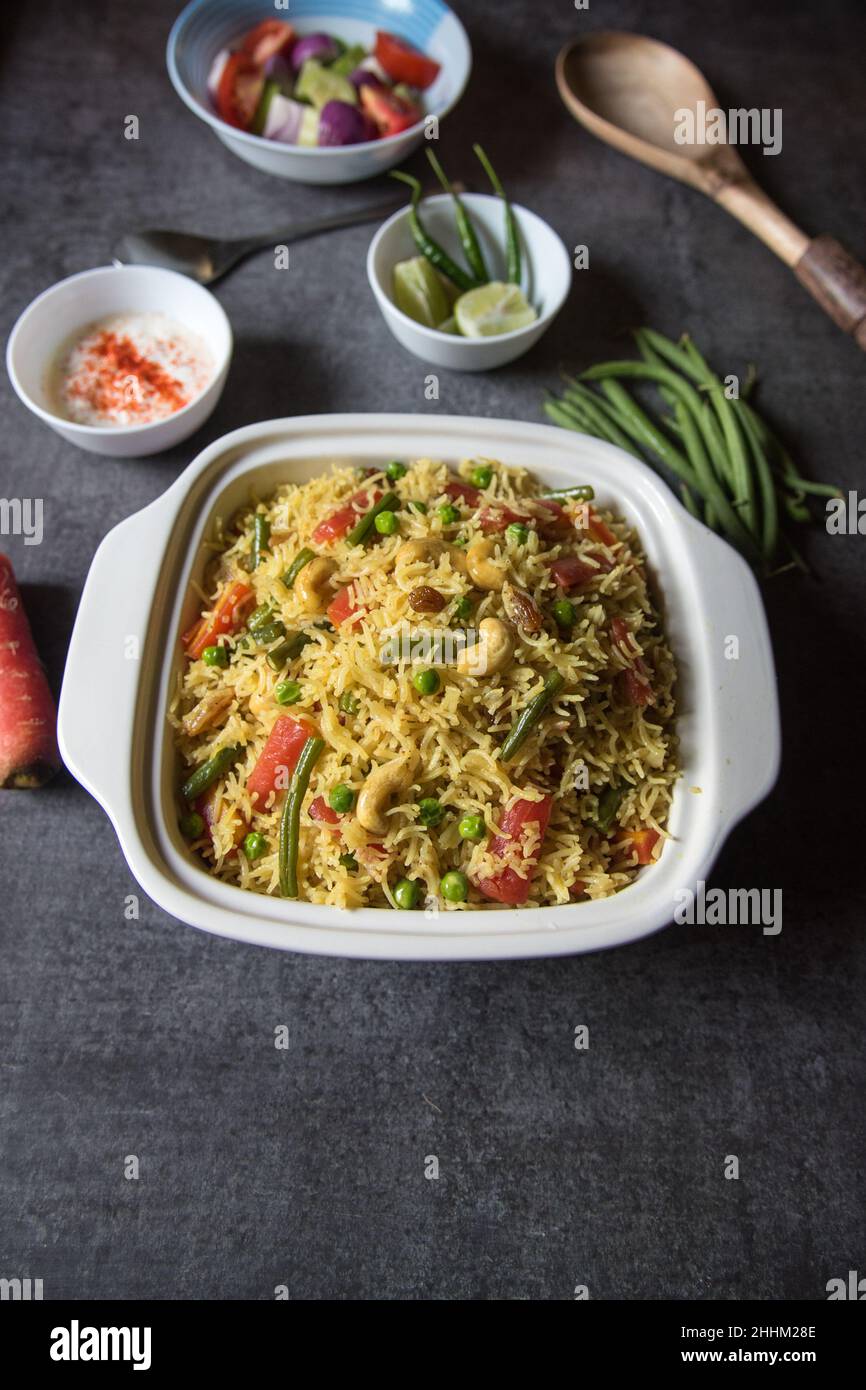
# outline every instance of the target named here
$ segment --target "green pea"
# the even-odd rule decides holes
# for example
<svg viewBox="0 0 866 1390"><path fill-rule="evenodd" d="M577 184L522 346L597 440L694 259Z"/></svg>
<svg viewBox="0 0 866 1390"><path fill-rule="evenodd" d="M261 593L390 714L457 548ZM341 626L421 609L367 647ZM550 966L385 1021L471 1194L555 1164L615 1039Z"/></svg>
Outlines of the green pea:
<svg viewBox="0 0 866 1390"><path fill-rule="evenodd" d="M360 702L348 691L339 696L338 707L341 712L350 715L356 715L360 709Z"/></svg>
<svg viewBox="0 0 866 1390"><path fill-rule="evenodd" d="M280 705L291 705L298 702L301 698L302 694L302 690L300 685L297 681L291 680L287 680L276 683L274 694L277 701Z"/></svg>
<svg viewBox="0 0 866 1390"><path fill-rule="evenodd" d="M506 529L506 534L517 544L525 544L529 536L529 528L521 523L510 523Z"/></svg>
<svg viewBox="0 0 866 1390"><path fill-rule="evenodd" d="M493 469L485 464L474 468L470 475L470 481L472 485L480 489L484 489L488 487L493 478Z"/></svg>
<svg viewBox="0 0 866 1390"><path fill-rule="evenodd" d="M395 482L407 474L407 467L401 462L396 460L389 463L385 471L387 476L390 481Z"/></svg>
<svg viewBox="0 0 866 1390"><path fill-rule="evenodd" d="M202 836L205 827L205 823L202 816L196 812L189 812L181 817L179 823L181 831L185 838L192 840L196 840Z"/></svg>
<svg viewBox="0 0 866 1390"><path fill-rule="evenodd" d="M349 873L356 873L358 870L358 864L354 855L350 853L344 853L339 856L339 862Z"/></svg>
<svg viewBox="0 0 866 1390"><path fill-rule="evenodd" d="M437 508L438 515L444 526L455 524L460 520L460 513L458 509L451 504L443 504Z"/></svg>
<svg viewBox="0 0 866 1390"><path fill-rule="evenodd" d="M440 882L440 890L444 899L450 902L464 902L468 895L469 885L467 877L460 871L451 871L443 876Z"/></svg>
<svg viewBox="0 0 866 1390"><path fill-rule="evenodd" d="M486 831L486 824L483 816L476 814L470 814L461 818L458 827L458 832L461 838L473 841L479 841L484 838Z"/></svg>
<svg viewBox="0 0 866 1390"><path fill-rule="evenodd" d="M374 524L377 532L384 535L392 535L398 530L398 520L395 514L391 511L385 511L376 516Z"/></svg>
<svg viewBox="0 0 866 1390"><path fill-rule="evenodd" d="M570 600L564 599L560 599L555 602L553 606L553 612L555 620L560 627L569 628L573 626L576 618L576 609L574 605Z"/></svg>
<svg viewBox="0 0 866 1390"><path fill-rule="evenodd" d="M440 687L441 681L438 673L432 669L424 669L415 673L412 679L415 689L422 695L431 695L436 693Z"/></svg>
<svg viewBox="0 0 866 1390"><path fill-rule="evenodd" d="M223 668L227 667L229 663L229 654L226 646L216 645L212 645L204 648L202 654L202 659L207 666Z"/></svg>
<svg viewBox="0 0 866 1390"><path fill-rule="evenodd" d="M426 503L416 500L408 502L409 509L417 513L426 515L428 511Z"/></svg>
<svg viewBox="0 0 866 1390"><path fill-rule="evenodd" d="M417 907L421 893L421 884L416 880L402 878L394 887L394 898L400 908L411 910Z"/></svg>
<svg viewBox="0 0 866 1390"><path fill-rule="evenodd" d="M459 621L466 621L471 618L474 606L471 599L467 596L463 596L456 601L453 611L453 618Z"/></svg>
<svg viewBox="0 0 866 1390"><path fill-rule="evenodd" d="M345 813L351 810L355 801L355 794L346 784L339 784L330 791L328 799L331 809L338 813Z"/></svg>
<svg viewBox="0 0 866 1390"><path fill-rule="evenodd" d="M242 849L248 861L252 862L260 858L267 852L268 842L265 836L258 832L249 832L242 841Z"/></svg>
<svg viewBox="0 0 866 1390"><path fill-rule="evenodd" d="M422 823L428 828L435 828L443 820L445 809L437 798L428 797L423 799L418 803L419 809L419 817Z"/></svg>

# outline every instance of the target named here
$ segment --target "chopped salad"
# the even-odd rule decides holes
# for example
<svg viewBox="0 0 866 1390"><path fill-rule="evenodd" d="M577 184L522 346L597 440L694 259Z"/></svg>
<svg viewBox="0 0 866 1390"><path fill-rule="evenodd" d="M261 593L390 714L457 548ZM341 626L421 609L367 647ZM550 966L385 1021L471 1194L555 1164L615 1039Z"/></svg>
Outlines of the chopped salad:
<svg viewBox="0 0 866 1390"><path fill-rule="evenodd" d="M218 116L229 125L280 143L313 147L346 146L396 135L420 122L424 115L421 93L434 84L441 66L395 34L378 30L373 51L323 32L300 35L288 21L268 18L246 33L232 49L223 49L215 56L208 78L208 91Z"/></svg>

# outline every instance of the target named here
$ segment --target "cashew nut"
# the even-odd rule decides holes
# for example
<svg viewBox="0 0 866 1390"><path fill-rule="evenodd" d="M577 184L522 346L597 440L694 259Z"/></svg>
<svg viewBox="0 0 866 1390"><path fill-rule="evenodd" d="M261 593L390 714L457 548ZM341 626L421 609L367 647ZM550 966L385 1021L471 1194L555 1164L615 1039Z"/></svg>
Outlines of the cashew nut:
<svg viewBox="0 0 866 1390"><path fill-rule="evenodd" d="M496 547L496 541L491 538L479 538L472 542L466 553L466 562L469 575L477 587L488 590L500 590L505 580L506 570L502 564L498 564L491 559Z"/></svg>
<svg viewBox="0 0 866 1390"><path fill-rule="evenodd" d="M436 564L443 554L448 553L454 566L462 573L466 573L467 563L466 555L460 547L451 545L436 538L417 538L405 542L398 548L394 564L400 566L422 561Z"/></svg>
<svg viewBox="0 0 866 1390"><path fill-rule="evenodd" d="M294 583L294 590L305 612L321 611L325 608L326 586L335 569L334 561L320 556L309 561L300 571Z"/></svg>
<svg viewBox="0 0 866 1390"><path fill-rule="evenodd" d="M411 784L418 761L418 753L410 752L375 768L367 778L358 797L356 812L358 821L365 830L381 835L388 831L387 811L395 805Z"/></svg>
<svg viewBox="0 0 866 1390"><path fill-rule="evenodd" d="M467 646L459 654L455 665L458 673L463 675L484 676L501 671L508 665L513 655L515 644L515 635L512 626L495 618L485 618L479 623L477 643L471 647Z"/></svg>

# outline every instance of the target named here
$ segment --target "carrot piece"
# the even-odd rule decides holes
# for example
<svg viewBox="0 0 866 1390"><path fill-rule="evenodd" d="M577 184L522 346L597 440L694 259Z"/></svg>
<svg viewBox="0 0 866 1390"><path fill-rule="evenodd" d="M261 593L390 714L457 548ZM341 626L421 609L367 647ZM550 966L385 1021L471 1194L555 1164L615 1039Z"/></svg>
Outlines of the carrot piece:
<svg viewBox="0 0 866 1390"><path fill-rule="evenodd" d="M219 635L234 634L243 624L255 602L255 595L252 587L235 580L227 586L221 595L210 618L203 618L183 635L182 642L190 659L198 659L207 646L216 644Z"/></svg>

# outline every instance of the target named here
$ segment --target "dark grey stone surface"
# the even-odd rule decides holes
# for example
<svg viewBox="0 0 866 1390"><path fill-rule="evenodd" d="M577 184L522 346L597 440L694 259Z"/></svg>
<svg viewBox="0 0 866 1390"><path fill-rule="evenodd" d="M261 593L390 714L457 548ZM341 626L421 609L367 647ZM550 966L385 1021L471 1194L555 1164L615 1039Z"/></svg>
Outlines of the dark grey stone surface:
<svg viewBox="0 0 866 1390"><path fill-rule="evenodd" d="M816 533L806 543L821 582L782 577L766 587L784 714L785 767L776 791L732 836L715 869L715 884L784 888L784 931L772 939L749 927L674 928L616 953L520 964L396 965L292 957L232 944L185 928L142 899L141 921L124 922L124 895L136 890L106 816L66 774L39 794L0 793L2 897L0 1275L43 1277L46 1297L269 1298L280 1283L296 1298L569 1298L579 1282L596 1298L823 1299L827 1279L864 1266L862 833L863 539ZM442 132L448 169L468 170L471 140L484 139L515 196L592 254L556 327L528 360L485 377L443 375L440 405L424 402L423 368L386 334L364 280L367 227L298 246L292 271L277 280L267 255L250 262L218 288L238 340L224 401L199 436L162 458L132 462L97 459L68 447L27 413L2 379L1 493L45 498L46 536L41 548L7 540L55 689L84 577L97 542L114 523L158 495L200 447L232 427L285 412L397 409L539 419L539 396L564 361L580 366L616 348L622 328L644 319L672 332L690 327L717 362L763 367L762 399L814 474L861 486L866 413L863 358L761 245L700 197L624 160L584 134L559 106L551 71L561 41L590 27L637 28L682 46L710 76L724 104L783 107L784 153L749 161L768 190L810 232L832 231L863 257L866 14L860 1L704 5L592 0L588 14L560 1L463 0L477 65L469 92ZM374 188L319 190L278 183L238 162L179 104L166 77L162 49L177 5L43 2L7 21L2 95L3 335L33 295L64 275L107 261L114 236L129 226L163 224L234 234L378 194ZM141 118L139 142L123 140L124 115ZM740 1180L723 1180L724 1155L739 1155ZM573 1028L590 1026L590 1051L574 1051ZM123 1179L126 1154L140 1157L140 1181ZM439 1157L440 1181L424 1180L424 1157ZM275 1051L273 1029L289 1026L290 1050Z"/></svg>

